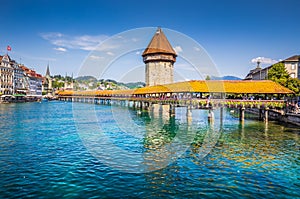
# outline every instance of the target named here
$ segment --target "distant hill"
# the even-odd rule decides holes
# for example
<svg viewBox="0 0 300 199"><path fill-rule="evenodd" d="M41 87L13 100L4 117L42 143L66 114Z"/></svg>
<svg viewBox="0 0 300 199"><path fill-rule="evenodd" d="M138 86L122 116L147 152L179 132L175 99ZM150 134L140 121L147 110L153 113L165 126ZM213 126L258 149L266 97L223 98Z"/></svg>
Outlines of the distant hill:
<svg viewBox="0 0 300 199"><path fill-rule="evenodd" d="M211 78L210 76L211 80L241 80L241 78L234 76L222 76L224 77L211 76Z"/></svg>
<svg viewBox="0 0 300 199"><path fill-rule="evenodd" d="M95 77L91 76L80 76L76 78L75 79L75 80L80 82L81 81L98 82L97 81L97 79Z"/></svg>
<svg viewBox="0 0 300 199"><path fill-rule="evenodd" d="M144 82L132 82L128 83L118 82L114 80L110 79L101 79L97 80L95 77L91 76L80 76L74 79L79 83L85 84L86 86L84 87L91 89L96 89L97 86L99 90L99 88L102 89L113 89L111 90L120 89L133 89L142 87L146 86ZM110 85L108 88L107 85Z"/></svg>
<svg viewBox="0 0 300 199"><path fill-rule="evenodd" d="M123 83L118 82L118 84L122 84L130 89L139 88L146 86L145 85L145 83L143 82L137 82Z"/></svg>

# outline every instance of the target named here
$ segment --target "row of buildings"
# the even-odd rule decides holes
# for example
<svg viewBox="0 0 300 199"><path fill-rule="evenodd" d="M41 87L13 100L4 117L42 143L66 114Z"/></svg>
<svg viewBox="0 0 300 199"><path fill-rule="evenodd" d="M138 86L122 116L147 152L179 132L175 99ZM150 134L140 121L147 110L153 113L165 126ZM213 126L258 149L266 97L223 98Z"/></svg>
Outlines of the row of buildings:
<svg viewBox="0 0 300 199"><path fill-rule="evenodd" d="M21 96L38 97L42 97L43 91L47 93L52 92L52 87L51 83L52 83L49 70L49 66L48 66L46 74L44 77L36 72L36 71L16 62L15 60L12 60L8 54L1 56L0 54L0 94L2 97L13 96Z"/></svg>
<svg viewBox="0 0 300 199"><path fill-rule="evenodd" d="M291 78L296 78L300 79L300 55L295 55L279 62L280 63L284 64L286 70L289 74ZM268 75L268 72L274 65L269 66L265 68L261 68L260 66L260 62L258 60L257 65L257 67L249 72L245 78L245 80L263 80L267 79Z"/></svg>

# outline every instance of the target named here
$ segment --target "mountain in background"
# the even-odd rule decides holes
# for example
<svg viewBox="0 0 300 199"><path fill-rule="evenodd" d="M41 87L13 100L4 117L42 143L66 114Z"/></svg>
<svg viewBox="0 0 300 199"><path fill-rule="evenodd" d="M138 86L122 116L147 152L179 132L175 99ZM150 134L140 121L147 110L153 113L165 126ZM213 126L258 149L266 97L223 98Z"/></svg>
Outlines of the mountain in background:
<svg viewBox="0 0 300 199"><path fill-rule="evenodd" d="M140 88L145 86L145 82L132 82L126 83L122 82L118 82L114 80L110 79L102 79L96 80L98 79L92 76L80 76L76 78L75 79L74 85L76 89L83 90L114 90L133 89ZM233 76L222 76L224 77L210 76L212 77L208 77L212 80L241 80L241 78Z"/></svg>
<svg viewBox="0 0 300 199"><path fill-rule="evenodd" d="M234 76L222 76L224 77L211 76L210 79L213 80L241 80L241 78Z"/></svg>
<svg viewBox="0 0 300 199"><path fill-rule="evenodd" d="M94 89L103 90L112 90L129 89L133 89L142 87L146 86L144 82L130 82L128 83L118 82L114 80L110 79L101 79L97 80L95 77L91 76L78 76L80 77L75 78L75 87L80 90L96 90Z"/></svg>
<svg viewBox="0 0 300 199"><path fill-rule="evenodd" d="M75 79L75 80L81 82L82 81L97 82L97 79L95 77L91 76L80 76L76 78Z"/></svg>

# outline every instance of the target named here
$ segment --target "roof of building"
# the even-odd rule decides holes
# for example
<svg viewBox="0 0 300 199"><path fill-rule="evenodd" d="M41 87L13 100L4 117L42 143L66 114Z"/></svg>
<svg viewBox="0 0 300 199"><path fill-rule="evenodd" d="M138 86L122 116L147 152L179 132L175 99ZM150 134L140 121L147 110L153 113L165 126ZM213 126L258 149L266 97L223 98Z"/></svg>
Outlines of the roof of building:
<svg viewBox="0 0 300 199"><path fill-rule="evenodd" d="M23 65L21 65L20 68L22 68L27 75L31 77L40 78L42 78L42 75L35 72L37 71L30 69Z"/></svg>
<svg viewBox="0 0 300 199"><path fill-rule="evenodd" d="M63 91L58 94L61 95L79 95L94 96L117 95L125 95L144 94L167 93L183 93L187 92L206 93L220 93L245 94L292 94L292 91L272 81L268 80L234 80L236 81L229 80L225 81L221 80L211 80L207 81L201 80L196 80L192 81L188 81L169 84L163 85L150 86L131 90L117 90L79 91L76 92L72 91Z"/></svg>
<svg viewBox="0 0 300 199"><path fill-rule="evenodd" d="M155 34L149 44L145 50L142 55L143 56L150 54L163 53L167 54L171 54L177 56L176 53L172 47L164 33L161 29L162 28L158 28Z"/></svg>
<svg viewBox="0 0 300 199"><path fill-rule="evenodd" d="M282 61L299 61L300 55L295 55L293 56L288 58Z"/></svg>

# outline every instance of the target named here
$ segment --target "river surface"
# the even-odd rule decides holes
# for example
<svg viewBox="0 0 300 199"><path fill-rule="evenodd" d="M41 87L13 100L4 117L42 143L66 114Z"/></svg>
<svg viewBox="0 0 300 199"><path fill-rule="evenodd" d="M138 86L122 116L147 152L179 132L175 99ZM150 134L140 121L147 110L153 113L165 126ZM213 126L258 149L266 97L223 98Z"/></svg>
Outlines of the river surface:
<svg viewBox="0 0 300 199"><path fill-rule="evenodd" d="M192 110L192 118L186 116L186 108L177 108L175 118L156 112L147 112L130 109L124 107L62 102L52 102L9 104L0 104L0 198L162 198L300 198L300 131L298 127L270 122L267 125L254 119L247 119L242 123L225 108L222 115L219 109L214 111L215 121L210 124L207 119L208 110Z"/></svg>

